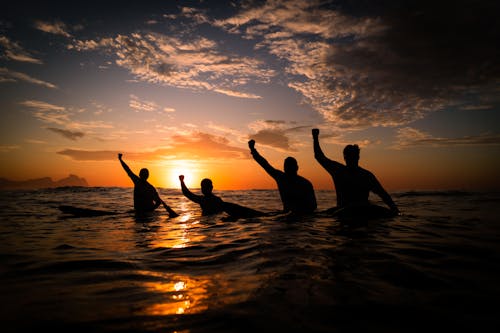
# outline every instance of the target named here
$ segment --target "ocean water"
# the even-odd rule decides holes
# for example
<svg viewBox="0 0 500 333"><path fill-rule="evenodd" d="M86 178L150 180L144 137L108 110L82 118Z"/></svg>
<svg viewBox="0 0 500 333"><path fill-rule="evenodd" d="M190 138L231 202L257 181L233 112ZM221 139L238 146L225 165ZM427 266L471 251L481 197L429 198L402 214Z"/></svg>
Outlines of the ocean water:
<svg viewBox="0 0 500 333"><path fill-rule="evenodd" d="M184 198L179 190L160 189L160 194L181 216L170 219L164 211L147 218L138 218L128 212L132 207L132 188L62 188L31 191L0 191L0 332L64 331L69 332L418 332L428 330L489 332L498 329L500 321L500 193L452 192L404 192L391 194L404 214L395 218L359 223L343 223L323 214L294 218L278 216L224 221L224 215L202 217L198 206ZM267 212L279 210L281 206L276 190L253 190L249 191L217 191L223 199ZM77 218L65 216L56 207L62 204L121 212L111 216ZM330 208L336 202L333 191L317 191L319 210Z"/></svg>

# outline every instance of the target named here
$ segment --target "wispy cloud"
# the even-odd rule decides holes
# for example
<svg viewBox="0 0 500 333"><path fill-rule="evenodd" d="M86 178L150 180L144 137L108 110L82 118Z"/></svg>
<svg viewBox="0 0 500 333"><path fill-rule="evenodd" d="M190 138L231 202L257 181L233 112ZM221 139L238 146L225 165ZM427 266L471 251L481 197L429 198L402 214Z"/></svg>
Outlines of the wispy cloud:
<svg viewBox="0 0 500 333"><path fill-rule="evenodd" d="M50 22L40 21L36 21L34 26L37 29L45 32L70 38L72 35L67 31L69 30L68 26L64 23L60 21Z"/></svg>
<svg viewBox="0 0 500 333"><path fill-rule="evenodd" d="M159 148L155 150L142 152L122 152L132 159L142 161L147 160L151 161L165 159L201 160L215 160L219 159L223 160L248 158L248 153L247 149L236 147L230 144L229 140L224 137L196 131L185 134L179 134L171 136L168 141L170 144L166 147ZM100 150L66 149L58 152L58 154L67 156L74 160L85 161L92 161L115 160L119 151Z"/></svg>
<svg viewBox="0 0 500 333"><path fill-rule="evenodd" d="M20 146L16 145L12 145L0 144L0 153L7 153L20 148Z"/></svg>
<svg viewBox="0 0 500 333"><path fill-rule="evenodd" d="M77 131L73 131L64 129L49 127L47 129L63 137L73 141L77 141L76 140L85 136L85 133Z"/></svg>
<svg viewBox="0 0 500 333"><path fill-rule="evenodd" d="M19 103L32 110L34 117L46 123L59 125L64 127L70 131L77 131L93 129L110 129L115 127L107 122L92 120L85 121L79 120L73 120L72 117L75 114L81 113L80 110L75 111L75 110L61 106L48 103L43 101L33 100L28 100Z"/></svg>
<svg viewBox="0 0 500 333"><path fill-rule="evenodd" d="M158 33L134 33L130 35L119 35L114 38L108 38L75 42L67 47L79 51L85 51L101 49L109 53L113 53L116 58L116 64L127 69L139 80L154 83L195 90L204 90L215 91L229 96L243 98L261 98L255 94L243 91L243 87L249 83L266 83L275 75L274 71L266 67L263 62L249 57L223 52L219 49L217 42L204 37L199 37L188 39L182 39Z"/></svg>
<svg viewBox="0 0 500 333"><path fill-rule="evenodd" d="M397 144L393 147L396 149L401 149L410 147L421 146L433 147L444 146L464 146L487 145L500 145L500 134L492 134L488 133L479 135L450 138L442 137L436 137L430 134L414 128L408 127L398 129L397 138Z"/></svg>
<svg viewBox="0 0 500 333"><path fill-rule="evenodd" d="M57 89L57 86L51 83L34 78L26 74L19 72L13 71L3 67L0 67L0 82L12 82L23 81L34 84L44 86L48 88L55 89Z"/></svg>
<svg viewBox="0 0 500 333"><path fill-rule="evenodd" d="M24 140L26 143L33 144L47 144L47 142L42 140L34 139L26 139Z"/></svg>
<svg viewBox="0 0 500 333"><path fill-rule="evenodd" d="M40 64L44 63L41 60L34 57L27 51L16 42L11 41L10 39L5 36L0 35L0 45L4 50L3 56L11 60L36 64Z"/></svg>
<svg viewBox="0 0 500 333"><path fill-rule="evenodd" d="M41 101L33 100L29 100L20 102L20 104L31 109L35 117L40 120L47 123L51 123L59 125L65 125L70 122L69 116L65 107L59 106Z"/></svg>
<svg viewBox="0 0 500 333"><path fill-rule="evenodd" d="M143 111L148 112L157 111L160 109L159 105L154 102L141 100L136 96L134 95L130 95L129 107L138 112Z"/></svg>
<svg viewBox="0 0 500 333"><path fill-rule="evenodd" d="M254 99L258 99L262 98L261 96L249 93L240 92L227 89L214 89L214 91L219 93L234 97L245 98Z"/></svg>

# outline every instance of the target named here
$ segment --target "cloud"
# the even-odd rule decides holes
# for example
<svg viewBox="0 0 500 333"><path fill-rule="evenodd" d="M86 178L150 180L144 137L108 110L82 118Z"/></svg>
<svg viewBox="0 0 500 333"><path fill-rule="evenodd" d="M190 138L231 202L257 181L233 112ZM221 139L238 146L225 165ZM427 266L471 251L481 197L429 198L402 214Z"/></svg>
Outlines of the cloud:
<svg viewBox="0 0 500 333"><path fill-rule="evenodd" d="M253 99L261 99L262 97L258 95L247 93L235 91L227 89L214 89L214 91L219 93L234 97L244 98Z"/></svg>
<svg viewBox="0 0 500 333"><path fill-rule="evenodd" d="M0 144L0 153L7 153L11 151L16 150L20 148L20 146L16 145L12 145Z"/></svg>
<svg viewBox="0 0 500 333"><path fill-rule="evenodd" d="M0 45L4 50L4 56L8 59L16 61L37 64L42 64L43 62L39 59L33 57L30 53L25 50L17 43L12 41L8 38L4 36L0 36Z"/></svg>
<svg viewBox="0 0 500 333"><path fill-rule="evenodd" d="M66 149L61 151L57 152L57 154L67 156L74 160L81 161L98 161L117 160L118 151L108 151L110 150L102 151L85 150L79 149Z"/></svg>
<svg viewBox="0 0 500 333"><path fill-rule="evenodd" d="M154 111L158 111L160 107L156 103L149 101L141 101L138 97L134 95L130 95L129 107L133 109L138 112L141 111L150 112Z"/></svg>
<svg viewBox="0 0 500 333"><path fill-rule="evenodd" d="M422 146L434 147L443 146L465 146L488 145L500 145L500 134L484 134L473 136L468 136L453 138L434 137L430 134L411 127L406 127L398 130L397 137L397 144L392 148L401 149L409 147Z"/></svg>
<svg viewBox="0 0 500 333"><path fill-rule="evenodd" d="M51 83L44 81L31 77L26 74L19 72L13 71L3 67L0 67L0 82L16 82L19 80L38 85L44 86L48 88L55 89L59 88L57 86Z"/></svg>
<svg viewBox="0 0 500 333"><path fill-rule="evenodd" d="M249 124L249 128L256 132L250 135L249 134L249 139L253 139L259 144L272 147L284 151L297 151L295 145L288 136L289 133L294 133L306 128L310 128L310 126L296 126L296 124L280 120L259 120Z"/></svg>
<svg viewBox="0 0 500 333"><path fill-rule="evenodd" d="M34 117L46 123L48 123L63 126L69 130L73 130L75 131L85 129L107 129L114 128L114 126L103 121L78 121L70 119L73 113L81 113L81 111L75 111L71 109L67 109L66 107L56 105L41 101L33 100L28 100L26 101L20 102L20 104L31 109L32 109Z"/></svg>
<svg viewBox="0 0 500 333"><path fill-rule="evenodd" d="M195 159L199 158L204 159L237 159L248 158L248 154L247 149L243 149L238 147L232 146L227 138L198 131L185 135L175 135L171 137L172 149L176 156L180 156L185 159Z"/></svg>
<svg viewBox="0 0 500 333"><path fill-rule="evenodd" d="M70 38L72 36L68 31L67 33L68 27L64 23L59 21L53 22L36 21L35 24L35 28L37 29L45 32Z"/></svg>
<svg viewBox="0 0 500 333"><path fill-rule="evenodd" d="M194 131L187 134L179 134L171 136L168 141L170 143L168 147L159 148L153 151L139 152L123 152L129 158L135 160L143 161L147 160L152 161L162 159L174 159L172 158L187 160L209 160L220 159L224 160L233 159L241 159L248 158L248 150L231 145L228 139L223 137L201 132ZM93 161L116 160L119 151L111 151L71 149L66 149L58 152L58 154L64 155L79 161Z"/></svg>
<svg viewBox="0 0 500 333"><path fill-rule="evenodd" d="M290 141L289 139L282 130L268 130L264 129L259 131L256 133L249 136L249 138L254 140L260 144L288 151L290 148Z"/></svg>
<svg viewBox="0 0 500 333"><path fill-rule="evenodd" d="M283 1L273 0L246 8L236 15L213 23L232 33L239 33L245 38L257 39L256 48L267 50L285 63L290 87L301 93L307 102L328 121L339 127L359 128L373 126L399 126L424 117L431 112L449 107L464 108L472 104L500 105L498 86L500 79L500 54L495 42L500 39L500 24L496 17L500 7L499 2L412 1L403 7L400 1L392 0L382 2L352 1L341 3L314 1Z"/></svg>
<svg viewBox="0 0 500 333"><path fill-rule="evenodd" d="M68 139L75 141L80 138L81 138L86 134L82 132L68 130L50 127L47 129Z"/></svg>
<svg viewBox="0 0 500 333"><path fill-rule="evenodd" d="M47 142L42 140L32 139L26 139L24 140L26 143L33 144L47 144Z"/></svg>
<svg viewBox="0 0 500 333"><path fill-rule="evenodd" d="M130 96L129 107L137 112L149 112L168 113L172 113L176 111L174 108L168 107L162 107L156 103L152 101L141 100L140 98L132 94Z"/></svg>
<svg viewBox="0 0 500 333"><path fill-rule="evenodd" d="M185 38L178 38L152 32L150 33L135 33L128 35L119 35L114 38L106 38L97 40L75 41L67 48L82 51L88 51L102 49L108 54L114 54L117 65L127 69L138 79L142 81L166 85L175 87L201 91L206 90L213 91L234 97L255 99L261 97L254 94L240 91L241 88L249 83L267 83L276 73L272 70L267 68L263 62L249 57L232 54L220 51L218 43L205 37Z"/></svg>
<svg viewBox="0 0 500 333"><path fill-rule="evenodd" d="M38 119L42 121L47 123L51 123L59 125L67 125L70 121L69 116L66 108L41 101L33 100L28 100L19 103L33 110L33 115Z"/></svg>

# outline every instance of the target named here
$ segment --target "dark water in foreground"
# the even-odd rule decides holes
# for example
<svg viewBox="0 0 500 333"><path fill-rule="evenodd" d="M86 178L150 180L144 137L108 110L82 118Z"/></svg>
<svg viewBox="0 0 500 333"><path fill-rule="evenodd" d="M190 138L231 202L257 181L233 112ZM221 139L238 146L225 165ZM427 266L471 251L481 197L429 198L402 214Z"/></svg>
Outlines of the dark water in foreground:
<svg viewBox="0 0 500 333"><path fill-rule="evenodd" d="M131 189L115 188L67 188L49 190L0 192L0 332L8 332L50 330L76 332L404 332L472 330L476 332L494 331L500 325L500 252L500 193L436 192L417 192L392 194L405 215L396 218L355 225L345 225L330 217L317 215L289 220L279 216L223 222L221 216L201 217L198 206L188 201L176 190L164 190L159 193L182 216L170 220L164 211L148 219L136 219L132 214L87 218L65 218L55 207L66 204L126 212L132 206ZM265 211L279 210L280 204L276 191L219 191L219 195L227 200ZM334 201L334 192L317 191L319 209L329 208Z"/></svg>

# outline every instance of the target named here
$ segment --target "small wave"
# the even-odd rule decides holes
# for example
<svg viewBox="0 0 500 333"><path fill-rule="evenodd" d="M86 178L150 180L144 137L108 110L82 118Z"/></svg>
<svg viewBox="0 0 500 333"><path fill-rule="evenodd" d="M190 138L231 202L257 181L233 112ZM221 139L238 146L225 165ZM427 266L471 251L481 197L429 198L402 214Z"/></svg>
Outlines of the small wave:
<svg viewBox="0 0 500 333"><path fill-rule="evenodd" d="M436 191L438 190L434 191L411 191L393 194L397 197L412 197L433 196L439 196L458 197L474 195L477 193L466 191L456 190Z"/></svg>
<svg viewBox="0 0 500 333"><path fill-rule="evenodd" d="M60 245L55 247L54 250L63 250L76 249L76 247L66 244L62 244Z"/></svg>
<svg viewBox="0 0 500 333"><path fill-rule="evenodd" d="M62 261L50 262L31 269L32 273L36 272L39 273L52 273L56 272L61 273L67 272L82 271L88 272L89 271L105 271L124 270L135 269L136 267L135 265L129 262L105 259L93 259L89 260L76 260Z"/></svg>

